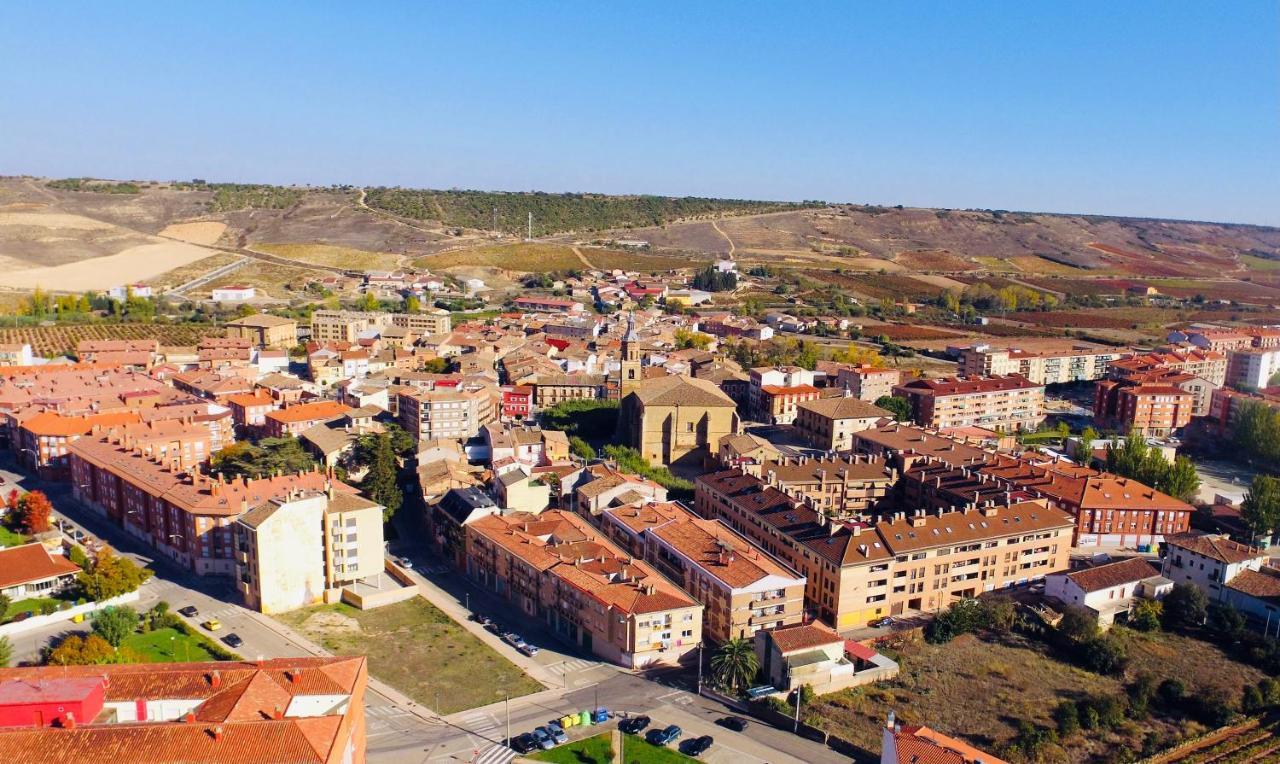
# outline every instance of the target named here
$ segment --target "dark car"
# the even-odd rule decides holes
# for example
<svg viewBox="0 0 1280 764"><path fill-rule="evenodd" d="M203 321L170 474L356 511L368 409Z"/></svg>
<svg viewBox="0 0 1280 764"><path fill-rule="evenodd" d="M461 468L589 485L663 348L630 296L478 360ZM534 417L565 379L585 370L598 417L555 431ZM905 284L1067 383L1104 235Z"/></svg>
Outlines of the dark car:
<svg viewBox="0 0 1280 764"><path fill-rule="evenodd" d="M509 747L519 754L527 754L539 749L539 744L532 734L526 732L517 736L510 741Z"/></svg>
<svg viewBox="0 0 1280 764"><path fill-rule="evenodd" d="M649 716L642 715L624 719L619 722L619 728L622 732L630 734L638 734L644 731L650 725L651 721Z"/></svg>
<svg viewBox="0 0 1280 764"><path fill-rule="evenodd" d="M669 745L680 739L682 732L680 727L676 725L670 725L665 728L660 730L652 730L648 735L649 742L655 745L662 746Z"/></svg>
<svg viewBox="0 0 1280 764"><path fill-rule="evenodd" d="M727 716L717 720L718 725L737 732L742 732L748 727L749 723L746 719L734 716Z"/></svg>
<svg viewBox="0 0 1280 764"><path fill-rule="evenodd" d="M199 613L198 608L193 605L189 605L178 610L179 614L187 618L195 618Z"/></svg>
<svg viewBox="0 0 1280 764"><path fill-rule="evenodd" d="M224 643L233 648L240 648L243 644L243 640L234 632L223 637Z"/></svg>
<svg viewBox="0 0 1280 764"><path fill-rule="evenodd" d="M696 757L701 755L711 748L714 742L712 736L703 736L691 739L681 746L681 751L687 755Z"/></svg>

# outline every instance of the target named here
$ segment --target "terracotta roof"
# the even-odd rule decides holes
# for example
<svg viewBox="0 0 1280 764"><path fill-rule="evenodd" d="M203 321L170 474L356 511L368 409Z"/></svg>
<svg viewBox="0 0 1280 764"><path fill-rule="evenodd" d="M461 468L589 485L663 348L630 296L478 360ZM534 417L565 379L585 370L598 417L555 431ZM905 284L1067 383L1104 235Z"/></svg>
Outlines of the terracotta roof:
<svg viewBox="0 0 1280 764"><path fill-rule="evenodd" d="M871 403L852 396L841 396L832 398L826 398L798 403L797 408L815 413L821 416L833 419L868 418L893 418L891 413L878 407Z"/></svg>
<svg viewBox="0 0 1280 764"><path fill-rule="evenodd" d="M645 406L677 406L736 407L736 403L715 384L707 380L675 375L670 375L662 378L643 381L632 394Z"/></svg>
<svg viewBox="0 0 1280 764"><path fill-rule="evenodd" d="M960 740L940 733L928 727L917 727L901 726L892 732L896 757L891 764L1007 764L1002 760Z"/></svg>
<svg viewBox="0 0 1280 764"><path fill-rule="evenodd" d="M52 554L40 543L30 543L0 550L0 588L5 588L29 582L40 581L63 575L72 575L80 572L80 567L61 555Z"/></svg>
<svg viewBox="0 0 1280 764"><path fill-rule="evenodd" d="M904 389L912 392L936 396L968 395L1004 391L1043 388L1043 384L1036 384L1019 374L1011 374L1006 376L974 377L960 377L925 380L915 380L901 385L896 389Z"/></svg>
<svg viewBox="0 0 1280 764"><path fill-rule="evenodd" d="M1065 575L1086 593L1091 593L1140 581L1158 575L1156 569L1143 558L1136 557L1100 565L1068 573Z"/></svg>
<svg viewBox="0 0 1280 764"><path fill-rule="evenodd" d="M1171 546L1181 548L1208 558L1229 564L1239 563L1265 556L1266 553L1219 535L1190 533L1166 537L1166 543Z"/></svg>
<svg viewBox="0 0 1280 764"><path fill-rule="evenodd" d="M767 632L781 653L786 654L834 644L843 644L843 638L834 631L818 622L803 624L796 624L778 627Z"/></svg>
<svg viewBox="0 0 1280 764"><path fill-rule="evenodd" d="M1280 600L1280 571L1268 567L1264 567L1257 571L1247 569L1240 572L1227 583L1228 588L1259 599Z"/></svg>
<svg viewBox="0 0 1280 764"><path fill-rule="evenodd" d="M298 404L267 413L266 417L284 423L290 423L335 418L348 413L351 409L345 405L332 401L318 401L313 403Z"/></svg>

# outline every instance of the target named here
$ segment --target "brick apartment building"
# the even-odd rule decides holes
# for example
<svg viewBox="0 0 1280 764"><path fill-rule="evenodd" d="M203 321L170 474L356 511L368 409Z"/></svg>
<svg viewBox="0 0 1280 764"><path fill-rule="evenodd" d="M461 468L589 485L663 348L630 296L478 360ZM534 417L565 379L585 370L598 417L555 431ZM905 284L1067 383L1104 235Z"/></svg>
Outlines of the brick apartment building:
<svg viewBox="0 0 1280 764"><path fill-rule="evenodd" d="M1044 385L1035 383L1018 374L1004 376L944 378L929 380L914 380L894 388L894 394L906 398L911 406L913 421L926 427L942 429L977 426L991 430L1018 431L1035 429L1044 419Z"/></svg>

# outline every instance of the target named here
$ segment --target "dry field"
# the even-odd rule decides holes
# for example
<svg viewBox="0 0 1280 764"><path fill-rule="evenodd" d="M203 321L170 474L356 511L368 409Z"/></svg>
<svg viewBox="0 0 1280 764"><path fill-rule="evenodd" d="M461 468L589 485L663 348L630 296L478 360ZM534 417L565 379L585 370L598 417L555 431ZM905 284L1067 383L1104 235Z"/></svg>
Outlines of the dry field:
<svg viewBox="0 0 1280 764"><path fill-rule="evenodd" d="M864 327L864 334L871 336L886 336L890 341L899 342L907 342L925 340L955 340L964 336L963 332L949 330L931 326L896 324L880 324L878 325Z"/></svg>
<svg viewBox="0 0 1280 764"><path fill-rule="evenodd" d="M940 287L909 276L890 273L878 274L854 274L817 270L804 270L803 274L818 281L841 288L856 296L866 299L921 300L933 298L945 291Z"/></svg>
<svg viewBox="0 0 1280 764"><path fill-rule="evenodd" d="M159 232L159 236L165 237L200 245L213 245L217 243L227 228L226 223L214 221L175 223L167 226Z"/></svg>
<svg viewBox="0 0 1280 764"><path fill-rule="evenodd" d="M302 265L317 265L365 271L389 271L402 267L403 260L400 256L388 253L373 252L347 247L322 244L288 243L263 243L254 245L253 249L297 262Z"/></svg>
<svg viewBox="0 0 1280 764"><path fill-rule="evenodd" d="M708 257L695 255L652 254L579 246L564 244L538 243L516 243L460 249L416 259L411 263L414 267L439 270L460 267L488 267L497 268L514 273L581 270L589 268L608 270L618 269L648 273L703 266L710 261Z"/></svg>
<svg viewBox="0 0 1280 764"><path fill-rule="evenodd" d="M166 272L150 279L148 283L156 289L163 290L181 285L223 266L228 265L245 257L227 252L222 252Z"/></svg>
<svg viewBox="0 0 1280 764"><path fill-rule="evenodd" d="M947 251L933 250L901 251L894 260L911 271L944 271L949 272L977 270L981 267L970 260Z"/></svg>
<svg viewBox="0 0 1280 764"><path fill-rule="evenodd" d="M74 351L80 341L116 339L156 339L164 346L193 346L203 337L224 336L225 329L206 325L186 324L157 324L128 323L124 324L97 324L45 326L16 328L10 327L0 327L0 344L24 342L31 344L35 355L49 357Z"/></svg>
<svg viewBox="0 0 1280 764"><path fill-rule="evenodd" d="M259 298L263 296L280 299L288 299L296 293L301 293L310 282L321 276L331 275L327 272L300 267L287 266L263 261L252 261L239 269L190 290L188 296L194 298L207 298L215 288L239 284L248 284L257 287Z"/></svg>
<svg viewBox="0 0 1280 764"><path fill-rule="evenodd" d="M1023 312L1009 315L1011 319L1042 326L1062 328L1139 329L1146 327L1157 327L1179 320L1178 312L1155 308L1116 308L1063 311L1033 312Z"/></svg>

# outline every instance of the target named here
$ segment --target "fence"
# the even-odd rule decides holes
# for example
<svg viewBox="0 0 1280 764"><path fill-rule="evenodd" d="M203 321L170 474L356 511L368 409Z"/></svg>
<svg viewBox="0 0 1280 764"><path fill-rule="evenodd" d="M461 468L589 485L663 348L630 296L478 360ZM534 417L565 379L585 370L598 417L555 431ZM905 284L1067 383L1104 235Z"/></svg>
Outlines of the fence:
<svg viewBox="0 0 1280 764"><path fill-rule="evenodd" d="M69 621L78 615L87 616L103 608L137 602L140 598L141 594L137 590L100 602L91 602L55 612L51 614L33 616L20 621L0 625L0 636L14 636L49 626L59 622Z"/></svg>

